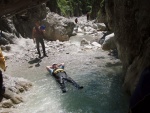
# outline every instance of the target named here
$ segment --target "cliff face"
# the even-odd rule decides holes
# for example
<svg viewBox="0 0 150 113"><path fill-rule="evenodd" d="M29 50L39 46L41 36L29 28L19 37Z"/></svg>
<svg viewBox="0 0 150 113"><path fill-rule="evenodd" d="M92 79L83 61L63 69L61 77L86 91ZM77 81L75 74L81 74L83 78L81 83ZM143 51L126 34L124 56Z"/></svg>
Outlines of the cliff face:
<svg viewBox="0 0 150 113"><path fill-rule="evenodd" d="M25 12L22 14L17 14L14 16L13 17L13 23L17 31L18 32L24 37L31 37L32 33L33 32L31 32L34 25L34 20L36 19L41 20L45 18L47 14L47 12L45 4L41 4L43 5L40 5L31 9L29 9Z"/></svg>
<svg viewBox="0 0 150 113"><path fill-rule="evenodd" d="M92 6L92 10L91 15L90 14L91 19L95 19L97 16L97 14L100 9L100 3L103 1L101 0L97 0L93 2Z"/></svg>
<svg viewBox="0 0 150 113"><path fill-rule="evenodd" d="M28 9L35 6L45 2L48 0L24 0L26 1L20 0L1 0L0 3L0 17L4 15L11 14L13 14L17 12L21 11L25 9Z"/></svg>
<svg viewBox="0 0 150 113"><path fill-rule="evenodd" d="M125 72L125 76L124 87L125 88L127 92L132 93L138 81L142 71L146 67L150 64L149 59L150 61L150 26L150 6L149 8L150 1L144 0L137 0L139 1L131 0L105 0L105 2L106 6L105 6L107 17L109 24L110 28L114 31L115 35L115 40L117 47L120 59L121 59L123 66L123 71ZM110 6L106 4L111 4L111 6Z"/></svg>
<svg viewBox="0 0 150 113"><path fill-rule="evenodd" d="M5 18L0 18L0 31L2 31L2 37L0 39L0 46L1 44L4 45L9 43L13 43L12 40L15 37L21 37L19 36L27 37L31 37L32 33L32 29L34 25L34 20L36 19L41 20L45 18L47 14L47 10L45 4L41 4L43 5L39 5L30 9L25 10L20 12L15 12L16 14L14 15L12 14L14 13L9 12L9 13L6 13L6 15L10 13L10 16L11 15L13 15Z"/></svg>
<svg viewBox="0 0 150 113"><path fill-rule="evenodd" d="M46 3L47 8L48 6L50 10L52 12L58 13L56 14L61 14L60 8L58 7L57 0L48 0L47 5Z"/></svg>

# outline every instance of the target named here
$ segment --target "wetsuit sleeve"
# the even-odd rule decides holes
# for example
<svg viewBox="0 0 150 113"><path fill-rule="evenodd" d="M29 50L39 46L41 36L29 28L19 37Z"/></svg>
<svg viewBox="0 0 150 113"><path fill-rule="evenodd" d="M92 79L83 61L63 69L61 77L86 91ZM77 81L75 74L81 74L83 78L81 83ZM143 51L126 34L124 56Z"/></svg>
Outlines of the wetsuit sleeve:
<svg viewBox="0 0 150 113"><path fill-rule="evenodd" d="M47 71L52 75L54 70L52 67L53 66L46 66Z"/></svg>
<svg viewBox="0 0 150 113"><path fill-rule="evenodd" d="M52 75L54 70L53 69L49 69L50 74Z"/></svg>
<svg viewBox="0 0 150 113"><path fill-rule="evenodd" d="M64 69L64 65L60 65L62 66L59 66L59 68Z"/></svg>

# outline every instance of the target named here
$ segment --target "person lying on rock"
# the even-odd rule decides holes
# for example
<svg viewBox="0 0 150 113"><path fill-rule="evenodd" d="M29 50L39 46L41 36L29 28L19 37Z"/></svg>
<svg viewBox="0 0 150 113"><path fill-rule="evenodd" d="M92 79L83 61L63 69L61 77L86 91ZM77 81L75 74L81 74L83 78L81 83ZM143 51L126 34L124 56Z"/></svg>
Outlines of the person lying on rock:
<svg viewBox="0 0 150 113"><path fill-rule="evenodd" d="M46 50L45 52L45 48L44 39L43 41L44 37L45 27L41 26L40 25L40 21L36 20L35 23L35 27L33 27L32 33L32 37L35 44L36 41L36 45L39 56L40 59L41 57L41 53L40 52L39 45L41 42L43 53L43 57L45 57L46 56L47 58Z"/></svg>
<svg viewBox="0 0 150 113"><path fill-rule="evenodd" d="M59 84L61 89L64 94L66 91L65 83L66 81L72 83L72 85L73 85L78 89L83 89L83 86L78 85L72 78L67 75L67 74L64 70L64 63L60 63L62 64L54 64L51 66L46 66L46 68L50 73L53 77L54 75L54 77Z"/></svg>

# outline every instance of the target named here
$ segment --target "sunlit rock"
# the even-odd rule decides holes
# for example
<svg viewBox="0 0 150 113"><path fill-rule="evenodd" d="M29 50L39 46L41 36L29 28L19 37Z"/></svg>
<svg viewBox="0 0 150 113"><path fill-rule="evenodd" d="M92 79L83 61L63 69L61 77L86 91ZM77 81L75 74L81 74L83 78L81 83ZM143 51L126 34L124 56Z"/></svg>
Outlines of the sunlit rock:
<svg viewBox="0 0 150 113"><path fill-rule="evenodd" d="M115 49L116 48L114 40L114 33L111 34L106 36L103 44L102 45L102 49L105 50L110 51L108 50Z"/></svg>
<svg viewBox="0 0 150 113"><path fill-rule="evenodd" d="M22 93L25 91L29 90L29 89L32 85L30 82L22 78L16 78L4 75L3 79L4 81L5 91L3 95L4 98L8 100L4 101L2 101L2 106L5 107L10 107L14 105L12 104L18 104L22 102L23 102L23 97L19 94Z"/></svg>
<svg viewBox="0 0 150 113"><path fill-rule="evenodd" d="M81 46L88 45L91 43L88 41L84 38L83 38L80 44Z"/></svg>
<svg viewBox="0 0 150 113"><path fill-rule="evenodd" d="M72 35L74 27L75 27L75 25L73 21L70 21L70 20L58 15L58 14L53 13L49 13L46 18L47 19L43 20L43 23L46 27L46 33L45 35L48 40L52 40L52 41L56 40L65 41L69 40L69 37Z"/></svg>
<svg viewBox="0 0 150 113"><path fill-rule="evenodd" d="M106 25L103 23L96 23L97 27L97 30L102 31L106 31L107 29L106 30Z"/></svg>
<svg viewBox="0 0 150 113"><path fill-rule="evenodd" d="M2 107L5 108L9 108L13 107L13 103L9 98L8 100L4 100L2 103Z"/></svg>
<svg viewBox="0 0 150 113"><path fill-rule="evenodd" d="M92 42L91 44L96 47L102 48L101 47L101 45L97 42Z"/></svg>

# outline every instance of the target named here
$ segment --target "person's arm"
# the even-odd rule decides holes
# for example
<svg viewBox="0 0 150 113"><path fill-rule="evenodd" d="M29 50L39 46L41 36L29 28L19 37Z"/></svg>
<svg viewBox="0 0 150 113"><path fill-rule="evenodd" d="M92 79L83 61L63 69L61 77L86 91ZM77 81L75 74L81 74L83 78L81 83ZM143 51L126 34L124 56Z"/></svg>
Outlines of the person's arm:
<svg viewBox="0 0 150 113"><path fill-rule="evenodd" d="M46 68L50 73L52 76L53 70L52 66L46 66Z"/></svg>
<svg viewBox="0 0 150 113"><path fill-rule="evenodd" d="M61 69L64 69L64 63L62 63L58 65Z"/></svg>

